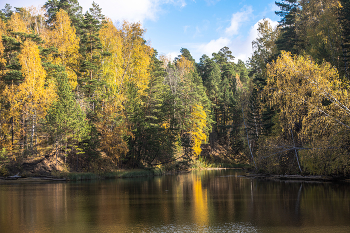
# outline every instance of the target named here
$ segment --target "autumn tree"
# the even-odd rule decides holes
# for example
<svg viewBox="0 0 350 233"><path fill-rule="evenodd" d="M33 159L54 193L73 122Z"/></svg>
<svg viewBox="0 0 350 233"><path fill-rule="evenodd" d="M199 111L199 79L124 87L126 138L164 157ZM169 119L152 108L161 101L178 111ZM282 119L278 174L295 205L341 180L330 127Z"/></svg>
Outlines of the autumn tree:
<svg viewBox="0 0 350 233"><path fill-rule="evenodd" d="M126 137L131 135L126 119L125 109L122 103L126 101L125 84L122 77L123 71L121 67L123 62L122 57L122 43L121 32L115 27L110 19L106 19L106 25L100 31L99 36L102 46L102 52L109 55L102 57L100 66L101 72L101 80L103 84L97 91L98 98L101 99L101 107L98 112L96 125L98 132L101 136L100 141L100 146L103 151L118 164L124 157L128 151L128 145L125 139Z"/></svg>
<svg viewBox="0 0 350 233"><path fill-rule="evenodd" d="M0 83L0 110L2 114L0 114L0 145L6 150L10 150L12 145L9 144L8 136L9 134L9 129L6 124L8 123L8 115L4 114L6 107L6 102L7 102L6 98L4 98L3 92L6 86L6 84L3 79L6 73L6 68L7 62L4 56L4 52L5 48L1 39L0 42L0 78L1 76ZM4 22L0 19L0 38L3 38L2 37L5 33L6 26Z"/></svg>
<svg viewBox="0 0 350 233"><path fill-rule="evenodd" d="M133 158L138 157L141 163L145 164L147 166L152 166L170 162L173 160L174 153L176 150L175 146L176 142L176 130L170 127L170 117L172 109L168 106L170 89L165 85L164 80L166 73L162 67L162 62L158 60L156 51L152 57L150 68L150 78L148 86L145 92L146 94L141 96L140 104L135 106L134 110L135 112L130 120L136 125L132 127L134 139L129 141L130 151Z"/></svg>
<svg viewBox="0 0 350 233"><path fill-rule="evenodd" d="M346 86L339 77L337 70L328 63L317 64L310 57L298 56L293 56L289 53L283 52L280 58L275 62L268 66L268 85L265 90L270 93L271 101L279 106L280 111L279 116L281 131L290 134L289 150L298 158L298 152L302 150L301 157L301 163L308 172L320 174L329 174L348 173L347 156L343 156L348 153L348 140L347 133L350 128L348 116L349 112L348 105L348 92Z"/></svg>
<svg viewBox="0 0 350 233"><path fill-rule="evenodd" d="M192 159L199 155L201 150L199 145L205 142L206 137L211 129L211 125L212 121L211 116L210 102L206 94L202 79L198 74L193 61L188 60L187 57L191 58L187 52L188 50L181 50L186 52L180 55L173 64L168 64L167 71L167 75L165 79L166 83L170 87L171 105L170 128L177 129L177 133L179 138L179 142L182 147L182 154L188 159ZM204 127L203 122L206 122Z"/></svg>
<svg viewBox="0 0 350 233"><path fill-rule="evenodd" d="M54 64L58 65L62 65L66 70L71 87L75 89L77 85L77 73L79 66L80 55L79 52L79 40L77 37L75 28L71 24L71 22L68 13L61 9L55 14L52 24L50 32L49 31L47 46L49 47L53 47L57 49L57 55L51 54L48 59Z"/></svg>
<svg viewBox="0 0 350 233"><path fill-rule="evenodd" d="M204 86L205 86L207 91L207 95L211 102L212 103L213 113L216 122L218 122L218 115L219 101L221 97L222 92L220 92L221 74L220 70L220 66L213 60L211 59L207 56L203 55L200 60L199 67Z"/></svg>
<svg viewBox="0 0 350 233"><path fill-rule="evenodd" d="M341 55L341 36L340 27L338 19L339 4L339 0L321 0L323 1L315 0L309 0L307 1L300 1L300 5L302 9L300 12L300 22L298 25L299 29L298 30L303 32L303 34L299 36L303 37L303 41L307 41L304 47L307 54L311 55L317 62L321 62L324 60L329 62L336 67L340 66L338 57Z"/></svg>
<svg viewBox="0 0 350 233"><path fill-rule="evenodd" d="M201 105L194 105L191 114L191 124L189 134L190 132L191 137L192 149L195 156L199 156L201 152L201 147L202 143L205 143L207 139L207 136L205 128L207 128L207 120L206 122L207 117L206 113Z"/></svg>
<svg viewBox="0 0 350 233"><path fill-rule="evenodd" d="M245 112L245 120L250 142L250 147L254 153L259 147L259 138L268 136L272 133L272 129L275 124L273 120L276 113L275 112L274 106L269 104L267 96L263 90L267 84L267 74L266 65L273 60L278 52L278 49L276 43L279 33L279 28L273 28L268 19L265 19L258 23L258 37L252 42L253 52L252 56L249 60L250 72L249 71L250 80L248 92L245 96L243 101Z"/></svg>
<svg viewBox="0 0 350 233"><path fill-rule="evenodd" d="M22 96L24 91L19 89L21 84L21 88L24 88L24 81L33 78L37 81L38 81L37 76L44 80L46 79L37 74L41 73L41 69L36 70L36 66L41 66L41 61L39 55L39 51L36 43L41 43L42 41L38 35L34 34L29 24L23 20L23 9L22 13L13 13L7 21L7 24L1 24L2 32L2 45L4 46L3 55L3 65L1 73L2 84L5 85L5 91L3 97L3 103L5 103L3 111L6 118L3 129L8 127L8 139L11 138L11 145L14 145L16 139L22 139L22 145L26 144L24 129L25 115L22 108L24 100L21 99L22 103L16 102L20 99L25 97ZM28 63L24 57L37 56L30 61L33 63ZM30 69L31 69L39 72L32 77ZM32 129L32 136L34 136L36 122L34 120L34 129ZM27 66L32 66L31 68L23 67L23 63ZM39 87L42 84L40 80ZM25 55L21 55L24 51Z"/></svg>
<svg viewBox="0 0 350 233"><path fill-rule="evenodd" d="M82 7L79 4L78 0L48 0L43 6L46 10L46 15L48 24L50 24L55 20L56 16L56 15L60 10L64 10L68 15L72 24L78 32L79 36L81 33L80 27L83 19Z"/></svg>
<svg viewBox="0 0 350 233"><path fill-rule="evenodd" d="M48 110L47 114L45 117L45 132L49 133L52 142L54 146L56 157L56 166L57 164L57 158L61 151L65 151L65 159L69 151L76 153L79 153L79 142L80 142L87 137L89 129L87 120L85 115L75 98L71 86L67 77L68 76L64 67L56 66L55 71L50 74L56 78L57 94L57 99L52 104Z"/></svg>
<svg viewBox="0 0 350 233"><path fill-rule="evenodd" d="M144 143L144 139L148 126L148 119L143 118L148 113L139 111L145 110L147 98L154 98L150 93L145 91L149 88L155 88L149 86L151 78L151 69L153 50L150 46L148 46L143 38L144 31L139 23L132 23L124 22L121 27L122 49L121 77L122 87L122 93L124 93L126 100L124 104L127 121L131 123L131 132L135 137L128 137L129 152L127 155L127 163L134 167L141 166L144 161L147 165L152 162L149 156L145 151L146 146ZM155 106L147 106L152 108Z"/></svg>
<svg viewBox="0 0 350 233"><path fill-rule="evenodd" d="M9 112L10 112L9 117L12 118L16 125L22 124L24 145L28 134L29 134L30 144L30 148L32 151L35 143L37 124L45 116L50 105L55 98L55 87L54 83L46 83L46 72L42 66L38 47L33 41L25 41L21 47L21 51L18 57L21 67L21 71L24 78L23 82L18 85L8 85L5 91L10 107Z"/></svg>

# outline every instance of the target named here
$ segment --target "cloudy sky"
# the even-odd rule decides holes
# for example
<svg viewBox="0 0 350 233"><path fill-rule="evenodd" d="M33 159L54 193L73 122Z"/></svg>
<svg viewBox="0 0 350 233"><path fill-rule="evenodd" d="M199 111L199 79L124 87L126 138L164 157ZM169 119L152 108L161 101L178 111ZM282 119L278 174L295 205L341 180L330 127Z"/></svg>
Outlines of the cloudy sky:
<svg viewBox="0 0 350 233"><path fill-rule="evenodd" d="M104 14L116 23L126 20L132 22L141 22L143 26L147 31L144 37L157 50L159 54L169 55L173 58L178 55L181 48L187 48L198 63L200 58L204 54L210 55L225 46L228 46L236 58L246 61L252 52L251 43L257 36L256 30L259 21L265 18L270 19L272 24L276 25L279 19L273 12L279 9L275 7L274 0L94 0L101 7ZM3 8L6 3L10 3L12 7L31 6L40 7L47 1L45 0L0 0L0 7ZM79 0L84 12L91 6L93 0Z"/></svg>

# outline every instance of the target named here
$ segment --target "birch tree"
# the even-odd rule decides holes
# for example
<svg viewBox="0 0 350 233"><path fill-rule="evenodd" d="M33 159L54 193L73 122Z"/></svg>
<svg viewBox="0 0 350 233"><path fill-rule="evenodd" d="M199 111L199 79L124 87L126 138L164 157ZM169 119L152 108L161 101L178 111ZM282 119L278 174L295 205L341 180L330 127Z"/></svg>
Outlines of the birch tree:
<svg viewBox="0 0 350 233"><path fill-rule="evenodd" d="M297 144L293 147L298 150L303 150L303 155L301 159L310 172L319 173L331 173L348 172L348 156L346 156L350 148L348 146L348 135L350 128L350 117L348 84L342 81L339 77L337 70L328 63L316 64L311 57L298 55L292 56L290 53L282 52L282 54L276 61L267 66L268 72L268 84L265 89L269 94L272 103L278 106L280 111L279 116L281 131L286 133L291 132L292 140Z"/></svg>
<svg viewBox="0 0 350 233"><path fill-rule="evenodd" d="M58 56L53 56L53 54L49 55L49 60L54 63L52 64L61 65L65 68L68 75L68 79L70 84L73 89L75 89L77 85L77 72L79 68L80 53L79 55L79 38L77 37L75 28L71 25L71 21L69 16L67 12L61 9L55 14L52 24L50 32L49 31L47 46L57 48Z"/></svg>
<svg viewBox="0 0 350 233"><path fill-rule="evenodd" d="M10 105L10 116L16 124L25 124L22 126L24 135L26 138L27 132L30 136L30 148L32 151L35 144L36 128L39 121L44 118L51 103L56 97L55 87L54 83L48 83L46 86L46 72L42 66L38 47L33 41L25 41L21 47L21 52L18 56L19 62L22 68L21 71L24 77L23 82L17 86L12 85L7 87L4 94L6 95ZM26 122L28 122L28 127L26 127Z"/></svg>

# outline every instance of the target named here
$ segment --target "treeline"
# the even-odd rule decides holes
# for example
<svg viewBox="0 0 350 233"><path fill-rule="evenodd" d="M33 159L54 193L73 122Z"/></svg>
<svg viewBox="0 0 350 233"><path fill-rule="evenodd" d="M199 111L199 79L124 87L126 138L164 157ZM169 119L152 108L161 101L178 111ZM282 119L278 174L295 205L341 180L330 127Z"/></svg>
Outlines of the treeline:
<svg viewBox="0 0 350 233"><path fill-rule="evenodd" d="M17 160L30 156L41 155L62 157L71 170L97 170L106 165L98 162L103 158L118 167L151 167L169 164L184 163L195 160L207 162L248 162L257 169L265 172L282 174L289 173L349 175L350 161L349 113L350 3L345 0L285 0L276 3L281 10L275 13L281 17L278 28L272 28L268 20L261 20L258 30L259 36L253 43L254 52L246 65L241 61L233 62L234 56L226 46L210 57L204 54L197 64L187 49L181 48L179 56L172 61L165 56L159 56L143 37L144 31L140 24L124 22L117 26L104 16L96 3L84 14L77 0L49 0L42 9L28 8L14 8L7 4L0 14L0 158Z"/></svg>
<svg viewBox="0 0 350 233"><path fill-rule="evenodd" d="M280 10L275 13L281 17L278 28L272 28L267 20L260 23L258 31L260 36L253 42L254 52L249 62L251 82L248 95L244 101L251 149L257 168L269 172L282 174L289 173L318 174L349 175L350 171L350 144L349 93L350 17L350 2L346 0L284 0L276 3Z"/></svg>
<svg viewBox="0 0 350 233"><path fill-rule="evenodd" d="M30 8L12 8L8 3L0 14L0 158L17 160L30 156L42 155L62 157L72 170L98 170L100 165L96 162L102 157L107 158L117 167L151 167L174 162L187 162L200 157L203 143L211 142L214 148L219 143L226 146L227 154L242 153L244 146L240 133L242 125L241 108L239 102L239 88L243 89L243 84L248 82L248 70L243 62L234 63L232 54L226 46L210 58L204 55L197 65L187 49L182 48L178 57L173 61L164 56L159 56L143 37L144 31L139 23L124 22L117 27L101 13L101 9L96 3L84 14L77 0L48 0L42 9Z"/></svg>

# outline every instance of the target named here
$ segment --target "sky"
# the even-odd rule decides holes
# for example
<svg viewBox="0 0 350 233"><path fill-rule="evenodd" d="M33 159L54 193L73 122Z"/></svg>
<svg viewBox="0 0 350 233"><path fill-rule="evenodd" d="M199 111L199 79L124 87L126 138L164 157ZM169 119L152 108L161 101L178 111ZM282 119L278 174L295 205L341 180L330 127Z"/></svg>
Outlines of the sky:
<svg viewBox="0 0 350 233"><path fill-rule="evenodd" d="M159 55L171 56L172 59L179 55L181 48L187 48L198 63L200 58L204 53L210 57L213 52L218 52L221 48L225 46L229 47L235 57L235 62L239 59L246 62L252 53L252 48L251 43L257 36L258 22L265 18L271 21L271 25L276 26L280 18L273 13L278 9L275 5L275 0L94 0L102 9L103 14L109 18L118 25L124 20L131 22L140 22L146 31L144 37L153 48L157 50ZM5 4L9 3L14 7L26 7L30 6L41 7L47 0L0 0L0 9L4 8ZM91 6L93 0L80 0L79 3L83 8L83 12L87 11Z"/></svg>

